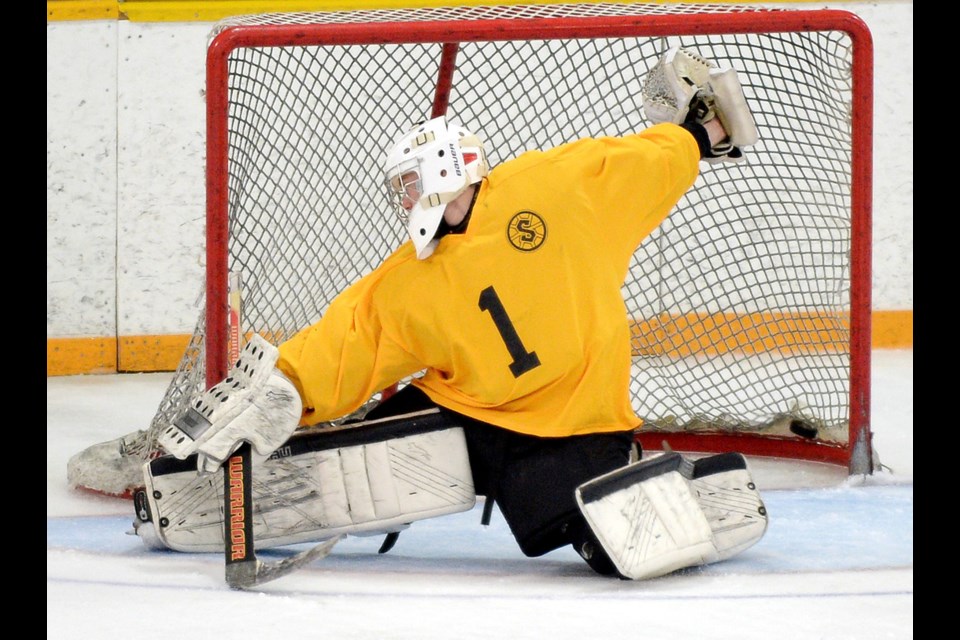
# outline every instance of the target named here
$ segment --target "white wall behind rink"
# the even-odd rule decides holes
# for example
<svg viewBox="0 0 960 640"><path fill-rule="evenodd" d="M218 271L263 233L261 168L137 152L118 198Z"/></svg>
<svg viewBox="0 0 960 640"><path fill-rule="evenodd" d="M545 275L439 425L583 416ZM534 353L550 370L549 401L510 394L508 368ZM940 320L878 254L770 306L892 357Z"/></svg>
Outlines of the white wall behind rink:
<svg viewBox="0 0 960 640"><path fill-rule="evenodd" d="M205 60L207 40L213 22L153 23L108 20L47 23L47 338L191 334L200 311L197 301L204 278L205 176ZM875 51L874 143L873 308L877 310L913 309L913 0L870 2L777 4L771 6L801 9L832 8L858 13L872 31Z"/></svg>

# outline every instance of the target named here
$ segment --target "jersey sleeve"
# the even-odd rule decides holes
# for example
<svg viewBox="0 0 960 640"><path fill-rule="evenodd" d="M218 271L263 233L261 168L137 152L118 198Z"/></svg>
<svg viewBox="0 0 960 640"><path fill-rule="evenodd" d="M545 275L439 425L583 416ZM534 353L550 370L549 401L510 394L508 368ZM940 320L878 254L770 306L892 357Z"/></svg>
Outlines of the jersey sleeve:
<svg viewBox="0 0 960 640"><path fill-rule="evenodd" d="M646 128L638 133L621 137L606 137L581 141L585 148L569 154L570 165L561 169L570 173L561 179L581 182L582 188L588 191L595 204L592 209L599 219L595 221L606 234L610 246L621 246L623 253L630 254L660 224L698 177L700 154L696 140L690 132L679 126L666 123Z"/></svg>
<svg viewBox="0 0 960 640"><path fill-rule="evenodd" d="M380 268L356 282L336 297L319 321L303 329L279 346L280 355L277 365L294 383L303 398L304 412L300 424L309 425L342 417L361 407L373 394L418 371L420 367L416 360L384 330L371 290L377 287L385 272L389 271L391 261L387 260Z"/></svg>

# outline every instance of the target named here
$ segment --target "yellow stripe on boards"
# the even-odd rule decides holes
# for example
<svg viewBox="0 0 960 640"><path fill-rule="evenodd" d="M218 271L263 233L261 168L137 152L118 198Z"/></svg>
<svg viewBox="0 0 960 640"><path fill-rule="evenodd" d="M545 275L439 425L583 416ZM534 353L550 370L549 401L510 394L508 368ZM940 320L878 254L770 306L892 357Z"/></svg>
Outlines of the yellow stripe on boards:
<svg viewBox="0 0 960 640"><path fill-rule="evenodd" d="M152 336L99 337L79 338L47 338L47 376L53 376L129 372L174 371L178 366L191 339L190 335L158 335Z"/></svg>
<svg viewBox="0 0 960 640"><path fill-rule="evenodd" d="M632 328L633 344L636 355L668 355L680 357L691 354L694 346L712 354L729 352L756 353L775 350L779 353L835 352L845 340L846 319L840 316L832 328L822 320L799 316L761 314L744 316L726 316L722 314L689 314L685 316L639 321ZM47 338L47 376L126 372L175 371L191 339L190 335L156 335L95 338ZM913 310L888 310L872 312L872 349L913 349ZM641 336L652 333L659 339L669 336L669 341L652 344ZM268 336L273 342L283 341L285 335ZM817 347L810 346L812 340Z"/></svg>
<svg viewBox="0 0 960 640"><path fill-rule="evenodd" d="M549 4L518 0L494 1L486 0L324 0L227 0L203 2L183 2L175 0L139 0L120 3L122 13L131 21L151 22L174 21L216 21L229 16L292 12L318 12L387 9L404 9L429 7L534 4Z"/></svg>
<svg viewBox="0 0 960 640"><path fill-rule="evenodd" d="M101 20L112 20L120 17L120 13L117 0L63 0L59 1L47 1L47 22L56 21Z"/></svg>
<svg viewBox="0 0 960 640"><path fill-rule="evenodd" d="M782 354L836 352L844 350L849 330L849 320L844 314L831 317L791 314L756 313L743 315L724 313L689 313L681 315L665 314L659 318L638 320L631 328L633 353L640 356L684 357L696 354L709 355L732 353L748 355L767 352L776 352Z"/></svg>
<svg viewBox="0 0 960 640"><path fill-rule="evenodd" d="M116 338L65 338L53 339L47 338L47 376L54 376L99 373L117 373L117 343Z"/></svg>
<svg viewBox="0 0 960 640"><path fill-rule="evenodd" d="M171 371L177 368L191 339L189 335L157 335L153 336L130 336L120 337L118 341L118 370L128 372Z"/></svg>
<svg viewBox="0 0 960 640"><path fill-rule="evenodd" d="M285 12L305 12L416 8L425 7L558 4L591 4L591 2L538 2L533 0L271 0L84 0L47 0L47 21L122 19L138 22L167 22L216 21L230 16ZM708 4L732 5L813 3L817 0L774 0L770 2L754 2L739 0L714 0ZM652 0L646 4L668 5L690 3L677 0Z"/></svg>
<svg viewBox="0 0 960 640"><path fill-rule="evenodd" d="M872 314L872 326L871 343L873 349L900 349L913 347L913 310L896 310L878 311L874 310Z"/></svg>
<svg viewBox="0 0 960 640"><path fill-rule="evenodd" d="M666 315L658 318L637 320L631 327L633 354L640 356L659 356L684 357L697 353L707 355L734 353L746 355L773 352L781 354L804 354L838 352L845 350L849 335L849 319L845 313L832 317L820 315L758 313L745 315L717 313L691 313L682 315ZM913 347L913 310L872 311L871 324L871 348L876 349L900 349Z"/></svg>

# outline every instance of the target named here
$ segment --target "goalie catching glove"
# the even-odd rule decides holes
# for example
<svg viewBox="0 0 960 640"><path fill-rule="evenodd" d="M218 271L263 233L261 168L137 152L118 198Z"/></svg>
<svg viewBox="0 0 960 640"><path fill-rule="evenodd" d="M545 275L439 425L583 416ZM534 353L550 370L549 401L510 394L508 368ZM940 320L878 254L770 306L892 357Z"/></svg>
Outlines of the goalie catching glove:
<svg viewBox="0 0 960 640"><path fill-rule="evenodd" d="M728 135L725 140L713 146L708 157L703 158L708 162L739 161L743 159L743 149L758 142L758 132L735 69L723 68L687 49L675 47L668 50L646 76L642 90L642 96L645 114L655 124L666 122L677 124L692 122L703 124L715 118L719 119Z"/></svg>
<svg viewBox="0 0 960 640"><path fill-rule="evenodd" d="M275 367L279 354L278 349L256 333L243 349L237 362L224 380L197 396L187 410L181 414L158 436L159 445L181 461L194 453L198 454L197 472L204 474L215 472L243 441L248 441L259 456L268 456L287 440L298 426L302 411L302 402L297 390L289 379Z"/></svg>

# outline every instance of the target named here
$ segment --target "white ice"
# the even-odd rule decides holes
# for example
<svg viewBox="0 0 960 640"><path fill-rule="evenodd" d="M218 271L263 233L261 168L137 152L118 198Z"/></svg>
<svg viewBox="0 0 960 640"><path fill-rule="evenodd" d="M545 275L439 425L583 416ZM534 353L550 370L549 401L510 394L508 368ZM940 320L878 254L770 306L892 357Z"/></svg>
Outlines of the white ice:
<svg viewBox="0 0 960 640"><path fill-rule="evenodd" d="M872 425L874 444L882 466L873 476L848 476L844 468L776 460L750 459L771 519L766 537L733 560L648 581L634 582L603 578L595 574L568 548L535 559L522 556L496 509L490 526L480 526L480 509L412 524L388 553L379 556L380 537L351 537L338 544L327 558L252 591L234 591L225 584L223 555L148 551L136 536L127 535L134 515L131 502L69 490L66 479L67 459L82 448L148 426L172 373L51 377L47 379L47 639L208 640L227 638L298 640L400 639L677 640L683 639L780 640L913 638L913 351L883 350L872 352ZM267 560L283 557L280 551L262 552Z"/></svg>

